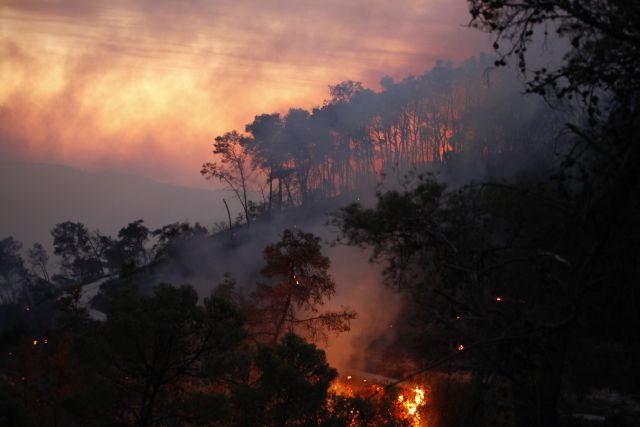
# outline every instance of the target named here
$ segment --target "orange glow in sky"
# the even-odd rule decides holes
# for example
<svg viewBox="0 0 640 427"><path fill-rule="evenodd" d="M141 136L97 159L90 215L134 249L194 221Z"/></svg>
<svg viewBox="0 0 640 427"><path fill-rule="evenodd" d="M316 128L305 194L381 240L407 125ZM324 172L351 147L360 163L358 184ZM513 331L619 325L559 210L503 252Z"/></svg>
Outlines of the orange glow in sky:
<svg viewBox="0 0 640 427"><path fill-rule="evenodd" d="M57 163L95 170L117 170L186 185L209 186L199 175L200 164L211 159L211 144L215 136L232 129L242 130L255 114L287 111L289 107L311 108L327 97L327 85L349 79L362 81L373 89L385 74L398 78L430 68L437 59L462 60L486 48L487 41L482 34L463 26L469 21L465 0L273 0L182 0L0 0L0 156L3 160Z"/></svg>

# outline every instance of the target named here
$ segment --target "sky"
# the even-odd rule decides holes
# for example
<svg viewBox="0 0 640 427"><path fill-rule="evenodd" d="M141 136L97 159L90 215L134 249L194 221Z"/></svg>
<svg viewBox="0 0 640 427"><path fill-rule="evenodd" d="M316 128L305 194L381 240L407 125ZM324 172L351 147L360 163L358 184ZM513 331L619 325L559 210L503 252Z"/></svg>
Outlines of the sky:
<svg viewBox="0 0 640 427"><path fill-rule="evenodd" d="M328 97L328 85L347 80L361 81L374 89L386 74L398 79L427 70L439 59L457 62L491 48L487 36L465 26L470 21L465 0L0 0L0 159L7 161L36 162L62 164L89 170L110 170L145 176L162 182L210 188L199 174L201 164L214 159L211 150L214 137L232 129L242 130L259 113L285 112L290 107L312 108Z"/></svg>

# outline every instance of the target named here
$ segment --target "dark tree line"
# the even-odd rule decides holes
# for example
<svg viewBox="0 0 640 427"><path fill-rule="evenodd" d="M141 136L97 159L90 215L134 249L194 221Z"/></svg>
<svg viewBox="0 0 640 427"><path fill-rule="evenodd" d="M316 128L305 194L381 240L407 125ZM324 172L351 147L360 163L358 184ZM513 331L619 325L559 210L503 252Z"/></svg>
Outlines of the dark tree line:
<svg viewBox="0 0 640 427"><path fill-rule="evenodd" d="M8 355L0 358L0 394L1 422L17 426L46 425L91 425L155 426L160 425L255 426L306 425L338 426L358 422L386 425L403 425L392 411L392 395L370 399L353 398L334 395L328 388L338 372L327 363L325 353L305 338L322 339L325 334L347 331L355 314L347 310L340 312L323 311L322 307L335 292L335 284L328 272L329 260L322 254L319 239L311 234L286 230L279 241L264 248L263 282L255 292L244 293L236 288L230 276L201 302L192 286L157 285L146 295L131 287L122 289L111 297L103 322L90 318L86 307L80 304L81 288L73 286L66 292L52 296L54 307L45 326L25 329L14 337L0 328L0 349ZM163 232L164 238L189 235L194 229L169 225ZM120 238L145 235L135 232L142 224L135 222L121 230ZM134 259L144 258L134 245L127 253ZM166 261L170 255L165 251L160 259ZM384 406L376 404L386 398Z"/></svg>
<svg viewBox="0 0 640 427"><path fill-rule="evenodd" d="M330 87L331 98L312 110L290 109L284 116L278 113L257 115L252 123L246 125L244 135L233 131L217 137L213 152L221 161L204 164L201 173L207 178L215 178L225 183L238 199L247 221L260 211L307 203L336 196L377 182L383 173L401 176L408 171L436 167L452 156L463 152L486 156L509 152L515 149L535 151L548 144L554 121L551 112L539 104L519 97L512 78L502 73L487 74L487 69L494 64L488 56L481 56L478 60L472 59L457 67L443 61L421 76L407 78L397 83L387 76L381 82L382 90L377 92L367 89L359 82L346 81ZM247 196L248 192L263 194L261 203L252 203Z"/></svg>
<svg viewBox="0 0 640 427"><path fill-rule="evenodd" d="M404 331L404 345L419 362L415 375L434 369L456 368L473 373L473 398L464 410L467 421L456 421L455 414L442 412L442 425L511 425L534 426L589 425L582 412L597 414L602 425L637 425L637 414L610 401L596 404L587 397L593 390L608 388L630 397L638 392L637 363L640 347L635 328L640 323L638 291L639 197L638 97L640 70L640 8L637 2L609 1L469 1L472 24L495 35L498 67L514 60L527 79L528 90L558 104L566 101L584 112L584 119L566 123L573 140L554 176L527 173L503 182L489 182L452 189L425 175L409 183L403 190L379 193L377 206L368 209L356 204L345 208L336 216L346 242L373 249L373 259L385 263L385 280L408 297L403 320L415 326ZM564 60L554 69L533 69L528 54L537 34L547 36L548 43L558 38L570 42Z"/></svg>

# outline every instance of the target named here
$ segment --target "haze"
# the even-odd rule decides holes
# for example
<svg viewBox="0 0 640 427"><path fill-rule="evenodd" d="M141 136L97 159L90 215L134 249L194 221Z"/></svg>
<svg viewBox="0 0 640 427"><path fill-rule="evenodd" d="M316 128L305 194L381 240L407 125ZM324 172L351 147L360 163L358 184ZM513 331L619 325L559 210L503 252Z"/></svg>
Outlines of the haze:
<svg viewBox="0 0 640 427"><path fill-rule="evenodd" d="M112 170L131 173L170 183L212 188L198 173L201 164L210 159L211 142L216 135L235 128L241 130L257 113L283 111L295 105L305 108L320 104L327 96L327 85L348 79L362 81L373 89L385 74L398 78L430 68L439 59L459 61L487 48L487 37L464 27L469 20L466 3L458 0L397 0L316 1L304 0L261 1L257 0L182 1L160 0L119 1L109 0L0 0L0 135L0 157L6 161L57 163L92 170Z"/></svg>

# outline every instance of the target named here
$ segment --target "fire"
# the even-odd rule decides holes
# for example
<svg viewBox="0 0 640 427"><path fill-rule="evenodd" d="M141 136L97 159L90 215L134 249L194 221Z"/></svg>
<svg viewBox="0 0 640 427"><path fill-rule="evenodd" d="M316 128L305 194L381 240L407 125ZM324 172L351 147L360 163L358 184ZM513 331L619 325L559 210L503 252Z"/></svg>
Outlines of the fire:
<svg viewBox="0 0 640 427"><path fill-rule="evenodd" d="M336 395L352 398L357 397L372 400L379 403L385 401L393 406L392 414L396 421L402 420L413 426L423 426L425 421L421 419L426 413L424 408L428 402L429 387L419 383L398 385L396 380L369 373L357 372L353 375L346 375L341 379L334 380L330 390ZM354 415L352 421L356 422L358 417ZM391 388L386 387L393 383ZM361 425L356 423L348 425Z"/></svg>
<svg viewBox="0 0 640 427"><path fill-rule="evenodd" d="M419 386L414 386L407 395L403 394L399 394L397 398L397 403L402 410L404 419L410 420L414 426L420 426L420 421L421 417L420 412L421 408L426 405L426 393L425 389Z"/></svg>
<svg viewBox="0 0 640 427"><path fill-rule="evenodd" d="M462 344L460 344L457 346L457 350L459 351L463 351L465 348L466 347Z"/></svg>

